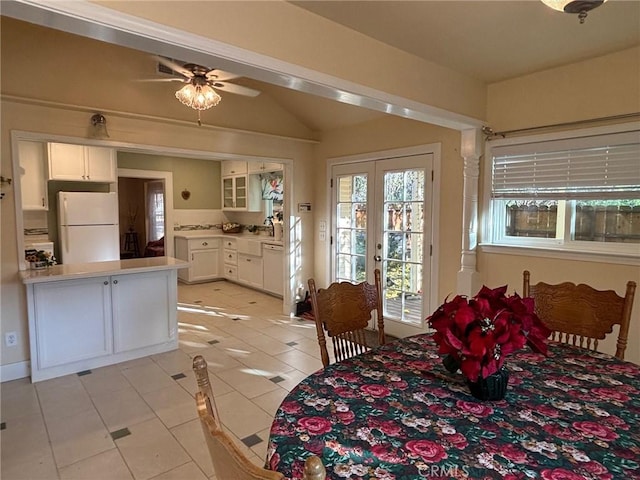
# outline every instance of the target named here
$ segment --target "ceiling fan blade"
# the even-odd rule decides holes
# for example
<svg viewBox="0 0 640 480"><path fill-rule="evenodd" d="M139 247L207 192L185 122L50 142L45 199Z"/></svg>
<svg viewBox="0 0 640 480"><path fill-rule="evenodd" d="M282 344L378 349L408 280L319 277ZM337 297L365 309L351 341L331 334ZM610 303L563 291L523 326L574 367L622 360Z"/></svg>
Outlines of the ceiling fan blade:
<svg viewBox="0 0 640 480"><path fill-rule="evenodd" d="M240 75L235 74L217 69L213 69L207 72L206 77L209 80L222 82L238 78L240 78Z"/></svg>
<svg viewBox="0 0 640 480"><path fill-rule="evenodd" d="M185 76L185 77L189 78L193 77L193 72L174 62L164 57L154 55L153 57L159 62L169 68L180 74Z"/></svg>
<svg viewBox="0 0 640 480"><path fill-rule="evenodd" d="M140 82L176 82L185 83L189 81L188 79L174 78L156 78L152 79L137 79L133 81Z"/></svg>
<svg viewBox="0 0 640 480"><path fill-rule="evenodd" d="M211 82L211 86L215 89L231 93L247 96L254 97L258 96L262 92L250 88L230 83L219 82Z"/></svg>

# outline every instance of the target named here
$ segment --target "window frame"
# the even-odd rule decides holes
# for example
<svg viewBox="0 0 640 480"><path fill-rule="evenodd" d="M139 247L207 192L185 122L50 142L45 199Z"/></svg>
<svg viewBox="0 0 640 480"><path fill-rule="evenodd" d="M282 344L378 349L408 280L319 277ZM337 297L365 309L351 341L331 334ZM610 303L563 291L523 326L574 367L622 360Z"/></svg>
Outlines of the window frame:
<svg viewBox="0 0 640 480"><path fill-rule="evenodd" d="M480 248L484 251L491 253L523 254L537 256L550 256L556 258L571 258L612 263L640 265L640 243L592 242L572 239L573 218L575 214L574 200L558 200L558 225L559 233L556 238L514 237L505 235L505 215L498 215L497 207L506 203L507 199L492 199L492 152L495 147L517 145L527 143L574 139L579 142L579 138L601 135L640 131L640 122L631 122L622 124L543 134L531 135L487 141L485 145L485 154L483 158L483 175L482 218L480 224Z"/></svg>

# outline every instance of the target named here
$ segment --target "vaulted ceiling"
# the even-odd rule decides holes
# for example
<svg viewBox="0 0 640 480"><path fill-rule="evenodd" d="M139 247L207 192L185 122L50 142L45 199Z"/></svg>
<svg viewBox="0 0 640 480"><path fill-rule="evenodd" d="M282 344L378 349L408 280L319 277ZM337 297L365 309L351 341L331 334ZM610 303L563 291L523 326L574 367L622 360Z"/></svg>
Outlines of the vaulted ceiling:
<svg viewBox="0 0 640 480"><path fill-rule="evenodd" d="M611 0L589 13L585 23L580 25L577 16L553 11L537 0L517 1L405 1L401 0L383 1L321 1L303 0L289 3L421 58L460 72L489 84L514 77L575 62L640 45L640 2L633 0ZM385 114L338 102L250 78L243 78L236 82L262 91L312 131L320 132L363 122ZM394 72L398 82L402 82L404 72Z"/></svg>

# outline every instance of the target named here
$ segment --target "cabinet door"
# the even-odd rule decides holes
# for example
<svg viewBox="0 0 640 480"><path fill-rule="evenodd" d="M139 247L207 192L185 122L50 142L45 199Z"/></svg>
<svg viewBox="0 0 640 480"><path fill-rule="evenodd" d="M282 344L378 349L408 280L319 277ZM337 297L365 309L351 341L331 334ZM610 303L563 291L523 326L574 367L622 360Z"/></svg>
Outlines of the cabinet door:
<svg viewBox="0 0 640 480"><path fill-rule="evenodd" d="M48 210L47 181L47 174L45 150L45 144L38 142L20 141L18 145L18 150L21 180L20 181L22 204L22 210Z"/></svg>
<svg viewBox="0 0 640 480"><path fill-rule="evenodd" d="M268 162L248 162L248 173L260 173L280 171L283 169L283 165L278 163Z"/></svg>
<svg viewBox="0 0 640 480"><path fill-rule="evenodd" d="M235 207L234 203L235 199L234 194L234 187L235 183L233 177L222 178L222 191L223 199L222 197L223 205L223 209L231 209Z"/></svg>
<svg viewBox="0 0 640 480"><path fill-rule="evenodd" d="M171 285L171 272L167 271L111 276L111 282L113 301L113 317L114 349L116 353L163 343L168 341L176 336L176 316L175 311L171 311L170 307L175 300L175 275L173 279L173 289Z"/></svg>
<svg viewBox="0 0 640 480"><path fill-rule="evenodd" d="M115 150L111 148L101 147L87 146L85 151L86 157L86 179L90 181L99 182L116 182L116 159Z"/></svg>
<svg viewBox="0 0 640 480"><path fill-rule="evenodd" d="M84 152L84 146L80 145L55 143L49 143L49 179L56 180L61 180L82 181L86 180Z"/></svg>
<svg viewBox="0 0 640 480"><path fill-rule="evenodd" d="M38 284L34 286L34 310L37 345L37 359L31 359L32 363L37 361L37 369L47 368L110 354L112 350L112 342L111 289L108 277L98 277Z"/></svg>
<svg viewBox="0 0 640 480"><path fill-rule="evenodd" d="M234 191L235 195L235 208L240 209L247 210L247 176L234 177L235 187Z"/></svg>
<svg viewBox="0 0 640 480"><path fill-rule="evenodd" d="M239 175L247 173L247 162L243 161L221 161L221 176L232 176Z"/></svg>
<svg viewBox="0 0 640 480"><path fill-rule="evenodd" d="M238 254L237 276L238 282L240 282L259 289L263 289L263 261L261 257L243 254Z"/></svg>
<svg viewBox="0 0 640 480"><path fill-rule="evenodd" d="M205 250L194 250L191 254L191 263L189 279L191 281L199 281L217 278L219 275L219 249L209 249Z"/></svg>

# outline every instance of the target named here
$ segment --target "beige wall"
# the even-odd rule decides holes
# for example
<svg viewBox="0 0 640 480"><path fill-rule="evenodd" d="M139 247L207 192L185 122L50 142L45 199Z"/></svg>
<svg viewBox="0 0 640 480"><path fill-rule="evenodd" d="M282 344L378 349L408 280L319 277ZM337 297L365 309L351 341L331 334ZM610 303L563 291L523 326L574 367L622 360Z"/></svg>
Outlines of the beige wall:
<svg viewBox="0 0 640 480"><path fill-rule="evenodd" d="M487 121L489 125L496 131L526 128L631 113L640 112L640 46L593 59L489 85L488 90Z"/></svg>
<svg viewBox="0 0 640 480"><path fill-rule="evenodd" d="M488 89L488 122L496 131L538 126L563 122L583 120L640 111L640 47L602 57L490 85ZM550 283L569 281L577 283L587 283L599 289L614 289L620 296L624 294L627 281L634 280L640 285L640 267L636 266L545 258L541 256L509 255L484 253L481 248L478 257L478 269L485 284L492 286L508 284L509 290L521 292L523 269L531 270L533 281L543 280ZM626 359L640 364L640 294L636 294L632 315ZM605 350L609 353L615 353L615 334L605 341Z"/></svg>

